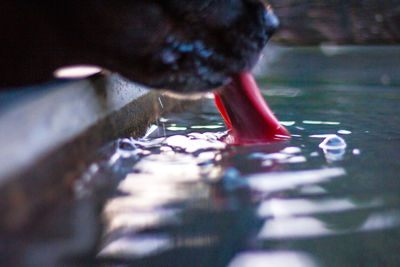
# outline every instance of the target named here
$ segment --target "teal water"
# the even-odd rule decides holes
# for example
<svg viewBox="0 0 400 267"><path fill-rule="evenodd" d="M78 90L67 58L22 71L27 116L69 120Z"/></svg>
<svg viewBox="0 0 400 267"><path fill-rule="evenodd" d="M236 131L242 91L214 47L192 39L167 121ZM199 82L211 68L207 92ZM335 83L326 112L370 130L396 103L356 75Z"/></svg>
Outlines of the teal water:
<svg viewBox="0 0 400 267"><path fill-rule="evenodd" d="M326 47L317 48L285 49L275 48L263 58L256 71L262 92L273 111L292 134L291 140L285 143L238 147L228 146L218 139L225 134L225 127L210 94L183 112L160 117L141 140L128 138L116 140L115 147L104 162L92 165L75 187L77 198L102 195L96 188L106 187L112 192L101 207L102 230L95 255L89 262L101 266L303 266L400 266L400 103L400 93L397 62L400 56L398 47Z"/></svg>
<svg viewBox="0 0 400 267"><path fill-rule="evenodd" d="M109 162L123 176L114 195L105 204L102 212L105 226L97 260L101 264L116 266L398 266L400 262L400 174L399 150L400 146L400 90L394 86L297 84L269 84L261 82L260 87L272 109L293 136L289 142L279 144L242 147L229 147L217 140L224 132L223 121L209 96L183 114L174 114L159 119L157 124L150 128L147 136L141 140L121 139L117 150Z"/></svg>

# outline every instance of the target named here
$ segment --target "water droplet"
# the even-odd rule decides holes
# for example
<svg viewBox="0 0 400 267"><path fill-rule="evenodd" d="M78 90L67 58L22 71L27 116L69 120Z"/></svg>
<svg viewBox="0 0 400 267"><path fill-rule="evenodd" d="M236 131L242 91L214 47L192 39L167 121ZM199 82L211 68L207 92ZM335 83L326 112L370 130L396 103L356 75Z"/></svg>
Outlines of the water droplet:
<svg viewBox="0 0 400 267"><path fill-rule="evenodd" d="M336 135L330 135L325 138L323 142L319 144L319 146L321 149L332 150L338 150L345 149L347 145L344 139Z"/></svg>
<svg viewBox="0 0 400 267"><path fill-rule="evenodd" d="M345 149L347 145L344 139L336 135L331 135L327 137L326 137L323 142L319 144L319 146L323 151L327 160L330 161L335 161L340 160L342 159L344 154L345 154Z"/></svg>

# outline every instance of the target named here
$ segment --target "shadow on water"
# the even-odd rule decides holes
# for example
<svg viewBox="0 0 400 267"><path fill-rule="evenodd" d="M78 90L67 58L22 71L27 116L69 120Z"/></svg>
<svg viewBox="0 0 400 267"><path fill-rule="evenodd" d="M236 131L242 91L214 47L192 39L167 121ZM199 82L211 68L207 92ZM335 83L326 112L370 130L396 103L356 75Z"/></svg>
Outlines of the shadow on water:
<svg viewBox="0 0 400 267"><path fill-rule="evenodd" d="M395 266L400 264L399 248L400 204L399 156L400 142L400 92L398 87L370 85L329 85L305 83L283 83L268 85L260 83L261 89L277 116L292 134L292 140L281 144L241 147L228 147L219 140L225 128L211 98L207 98L184 114L171 115L167 118L159 118L157 125L150 127L147 135L142 140L124 139L116 141L116 148L107 162L101 166L93 165L85 176L76 183L77 198L98 194L101 182L97 177L101 171L105 184L113 184L115 190L102 207L103 232L93 264L104 266L359 266Z"/></svg>

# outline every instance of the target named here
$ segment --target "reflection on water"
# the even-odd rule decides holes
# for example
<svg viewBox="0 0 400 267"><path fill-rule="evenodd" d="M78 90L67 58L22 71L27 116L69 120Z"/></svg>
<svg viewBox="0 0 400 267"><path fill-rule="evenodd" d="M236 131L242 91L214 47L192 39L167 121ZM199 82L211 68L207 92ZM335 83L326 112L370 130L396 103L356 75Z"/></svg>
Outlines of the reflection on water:
<svg viewBox="0 0 400 267"><path fill-rule="evenodd" d="M395 266L400 264L398 249L400 245L400 189L398 152L400 148L400 91L396 88L386 88L347 86L300 86L280 85L265 89L261 83L262 90L277 115L292 134L292 139L286 143L256 146L231 147L218 140L225 134L222 120L211 99L207 98L184 114L171 115L157 121L142 140L124 139L118 140L117 148L107 162L110 169L110 179L116 175L116 190L101 209L104 226L97 261L108 266L322 266ZM98 173L99 166L93 165L77 185L77 193L83 194L92 173Z"/></svg>
<svg viewBox="0 0 400 267"><path fill-rule="evenodd" d="M254 251L250 252L244 252L240 253L233 259L229 265L229 267L263 267L267 266L282 267L288 267L286 266L295 267L314 267L319 266L316 260L312 256L302 252L288 251L262 252L264 251Z"/></svg>
<svg viewBox="0 0 400 267"><path fill-rule="evenodd" d="M173 135L166 138L158 136L149 140L122 140L116 152L118 158L126 158L126 154L139 155L140 159L133 165L131 170L117 186L118 194L107 202L104 208L103 216L106 223L104 245L99 253L99 257L126 258L124 259L140 258L169 250L209 246L216 242L218 237L210 234L204 237L202 234L186 235L164 232L147 233L148 229L164 227L179 228L184 222L185 210L191 208L199 208L209 205L210 198L213 193L211 188L204 183L202 179L209 179L213 176L221 177L221 169L214 166L227 144L218 140L221 134L207 133L193 133L186 135ZM175 127L172 131L176 131Z"/></svg>
<svg viewBox="0 0 400 267"><path fill-rule="evenodd" d="M123 173L123 178L116 187L116 192L103 207L104 232L97 259L113 266L121 264L155 266L264 266L267 261L269 266L335 266L374 265L378 260L388 265L400 262L398 257L392 256L399 246L400 211L398 207L400 187L396 170L400 170L400 163L393 158L400 146L398 117L391 117L392 121L382 120L399 110L400 93L395 90L380 91L380 97L375 97L375 113L370 114L363 102L371 100L370 96L375 90L351 90L338 92L337 88L326 87L318 89L295 88L296 94L274 94L280 90L265 90L275 111L292 133L292 138L288 143L258 146L230 147L218 140L224 135L222 121L211 100L207 99L187 113L159 119L142 140L121 139L115 152L109 161L115 172Z"/></svg>

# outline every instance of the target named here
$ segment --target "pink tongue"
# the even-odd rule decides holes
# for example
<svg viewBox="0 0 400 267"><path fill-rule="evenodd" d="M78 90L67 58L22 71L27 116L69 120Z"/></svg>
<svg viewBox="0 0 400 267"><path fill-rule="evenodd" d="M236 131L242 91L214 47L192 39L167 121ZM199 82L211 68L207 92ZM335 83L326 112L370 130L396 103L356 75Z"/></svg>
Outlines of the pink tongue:
<svg viewBox="0 0 400 267"><path fill-rule="evenodd" d="M268 143L286 140L290 138L289 132L281 125L268 106L260 92L253 75L248 71L233 75L231 83L226 86L223 90L219 90L215 92L215 102L224 119L230 135L227 139L228 144L240 145L262 143Z"/></svg>

